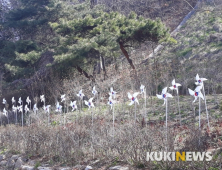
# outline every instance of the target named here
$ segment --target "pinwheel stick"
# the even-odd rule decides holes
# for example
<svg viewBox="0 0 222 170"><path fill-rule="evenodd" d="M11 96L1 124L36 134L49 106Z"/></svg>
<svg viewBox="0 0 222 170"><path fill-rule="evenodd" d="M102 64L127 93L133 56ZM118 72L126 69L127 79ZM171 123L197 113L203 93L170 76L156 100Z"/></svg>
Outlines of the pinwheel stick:
<svg viewBox="0 0 222 170"><path fill-rule="evenodd" d="M168 131L167 124L167 119L168 115L167 117L168 106L167 97L166 100L166 152L167 152L168 138L168 134L167 136Z"/></svg>
<svg viewBox="0 0 222 170"><path fill-rule="evenodd" d="M204 83L203 84L203 91L204 95L205 107L207 116L208 126L209 127L210 127L209 120L208 111L207 107L205 94Z"/></svg>
<svg viewBox="0 0 222 170"><path fill-rule="evenodd" d="M134 116L135 120L134 124L136 124L136 102L134 102L135 104L135 115Z"/></svg>
<svg viewBox="0 0 222 170"><path fill-rule="evenodd" d="M145 118L145 123L147 127L147 122L146 121L147 121L146 108L146 89L144 90L145 102L145 115L144 119Z"/></svg>
<svg viewBox="0 0 222 170"><path fill-rule="evenodd" d="M200 124L201 120L200 122L201 116L201 101L199 96L199 132L201 132ZM199 136L199 146L200 144L200 134Z"/></svg>
<svg viewBox="0 0 222 170"><path fill-rule="evenodd" d="M114 104L113 107L113 144L114 142L114 125L115 121L114 108Z"/></svg>
<svg viewBox="0 0 222 170"><path fill-rule="evenodd" d="M200 125L201 113L201 101L199 96L199 131L200 129Z"/></svg>
<svg viewBox="0 0 222 170"><path fill-rule="evenodd" d="M181 125L181 115L180 110L179 99L179 95L177 91L178 104L179 113L180 121L180 127Z"/></svg>
<svg viewBox="0 0 222 170"><path fill-rule="evenodd" d="M92 140L91 145L93 152L93 160L94 158L94 152L93 147L94 135L93 122L93 111L91 111L92 119L92 133L91 131L92 135L91 133L92 137Z"/></svg>

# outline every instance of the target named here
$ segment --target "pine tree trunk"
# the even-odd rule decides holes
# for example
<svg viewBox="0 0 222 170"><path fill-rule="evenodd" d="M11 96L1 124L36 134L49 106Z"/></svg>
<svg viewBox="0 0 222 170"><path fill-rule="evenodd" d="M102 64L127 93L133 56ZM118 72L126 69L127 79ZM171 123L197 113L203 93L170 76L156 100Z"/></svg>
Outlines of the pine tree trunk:
<svg viewBox="0 0 222 170"><path fill-rule="evenodd" d="M129 57L128 53L125 49L122 42L119 42L120 48L123 53L127 59L132 68L135 69L135 67L132 61Z"/></svg>

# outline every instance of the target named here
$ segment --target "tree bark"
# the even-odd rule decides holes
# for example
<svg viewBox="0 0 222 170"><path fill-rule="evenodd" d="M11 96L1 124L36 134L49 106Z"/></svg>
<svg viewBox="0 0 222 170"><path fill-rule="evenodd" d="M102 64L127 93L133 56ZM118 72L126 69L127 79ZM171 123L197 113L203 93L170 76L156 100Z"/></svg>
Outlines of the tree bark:
<svg viewBox="0 0 222 170"><path fill-rule="evenodd" d="M128 53L125 49L123 45L123 42L119 42L120 48L123 53L127 59L132 68L135 70L135 67L132 61L129 57Z"/></svg>
<svg viewBox="0 0 222 170"><path fill-rule="evenodd" d="M92 75L88 75L88 73L87 73L82 69L78 66L76 66L76 68L81 75L84 74L85 77L93 81L95 80L93 76Z"/></svg>

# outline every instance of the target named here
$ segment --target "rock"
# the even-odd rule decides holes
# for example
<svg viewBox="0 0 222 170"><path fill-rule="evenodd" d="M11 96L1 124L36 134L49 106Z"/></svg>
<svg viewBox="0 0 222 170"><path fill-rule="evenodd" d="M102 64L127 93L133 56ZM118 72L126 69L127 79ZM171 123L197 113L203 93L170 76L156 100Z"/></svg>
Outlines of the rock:
<svg viewBox="0 0 222 170"><path fill-rule="evenodd" d="M222 30L222 25L220 24L215 24L213 27L214 31L219 32L221 32Z"/></svg>
<svg viewBox="0 0 222 170"><path fill-rule="evenodd" d="M25 156L21 156L23 157L20 157L23 162L28 162L29 159Z"/></svg>
<svg viewBox="0 0 222 170"><path fill-rule="evenodd" d="M41 170L53 170L51 168L47 167L39 167L36 169Z"/></svg>
<svg viewBox="0 0 222 170"><path fill-rule="evenodd" d="M0 155L0 160L1 162L4 158L5 160L5 155Z"/></svg>
<svg viewBox="0 0 222 170"><path fill-rule="evenodd" d="M7 161L1 161L0 164L0 166L5 166L7 163Z"/></svg>
<svg viewBox="0 0 222 170"><path fill-rule="evenodd" d="M10 158L15 161L19 158L19 155L14 155Z"/></svg>
<svg viewBox="0 0 222 170"><path fill-rule="evenodd" d="M36 165L36 161L34 160L30 160L28 163L29 165L34 166Z"/></svg>
<svg viewBox="0 0 222 170"><path fill-rule="evenodd" d="M211 35L210 36L209 42L218 41L222 41L222 33L215 33Z"/></svg>
<svg viewBox="0 0 222 170"><path fill-rule="evenodd" d="M59 170L72 170L72 169L67 167L68 168L62 168ZM75 166L73 169L76 169Z"/></svg>
<svg viewBox="0 0 222 170"><path fill-rule="evenodd" d="M9 170L10 169L14 168L15 162L13 159L8 159L6 166Z"/></svg>
<svg viewBox="0 0 222 170"><path fill-rule="evenodd" d="M129 170L129 168L127 167L117 166L113 166L115 167L110 167L109 170Z"/></svg>
<svg viewBox="0 0 222 170"><path fill-rule="evenodd" d="M23 162L21 158L18 158L15 164L15 169L20 169L23 163Z"/></svg>
<svg viewBox="0 0 222 170"><path fill-rule="evenodd" d="M24 167L24 164L21 168L21 170L34 170L34 167L25 165Z"/></svg>

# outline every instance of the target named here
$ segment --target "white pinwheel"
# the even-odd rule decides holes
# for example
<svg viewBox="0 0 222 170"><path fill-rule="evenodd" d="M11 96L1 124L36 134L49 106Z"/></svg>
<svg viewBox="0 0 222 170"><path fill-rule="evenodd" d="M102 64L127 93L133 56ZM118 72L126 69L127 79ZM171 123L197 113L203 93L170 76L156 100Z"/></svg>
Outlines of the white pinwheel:
<svg viewBox="0 0 222 170"><path fill-rule="evenodd" d="M16 108L13 104L12 109L12 111L15 112L17 111L17 106Z"/></svg>
<svg viewBox="0 0 222 170"><path fill-rule="evenodd" d="M95 87L94 85L93 90L92 92L94 96L98 93L95 88Z"/></svg>
<svg viewBox="0 0 222 170"><path fill-rule="evenodd" d="M3 102L1 103L6 104L7 103L5 99L6 98L3 98Z"/></svg>
<svg viewBox="0 0 222 170"><path fill-rule="evenodd" d="M145 86L141 84L140 88L141 92L140 94L145 93Z"/></svg>
<svg viewBox="0 0 222 170"><path fill-rule="evenodd" d="M24 111L23 110L22 105L18 106L17 105L17 110L20 112Z"/></svg>
<svg viewBox="0 0 222 170"><path fill-rule="evenodd" d="M198 74L196 76L196 81L198 81L194 83L199 86L199 85L202 86L203 85L203 81L206 81L208 79L204 78L200 78Z"/></svg>
<svg viewBox="0 0 222 170"><path fill-rule="evenodd" d="M12 104L14 104L16 102L14 98L13 96L11 102L12 100Z"/></svg>
<svg viewBox="0 0 222 170"><path fill-rule="evenodd" d="M94 98L90 98L88 101L84 100L86 106L87 105L89 108L90 109L91 107L95 107L92 101L93 99Z"/></svg>
<svg viewBox="0 0 222 170"><path fill-rule="evenodd" d="M29 110L28 105L26 104L24 109L25 111L26 114Z"/></svg>
<svg viewBox="0 0 222 170"><path fill-rule="evenodd" d="M3 116L4 114L7 118L8 117L7 113L8 113L4 107L3 112Z"/></svg>
<svg viewBox="0 0 222 170"><path fill-rule="evenodd" d="M172 86L168 88L170 88L172 90L176 90L177 92L178 95L178 87L182 85L178 83L175 83L175 78L172 82Z"/></svg>
<svg viewBox="0 0 222 170"><path fill-rule="evenodd" d="M116 94L117 92L113 90L113 86L112 88L111 86L109 95L114 97L114 100L116 98Z"/></svg>
<svg viewBox="0 0 222 170"><path fill-rule="evenodd" d="M204 81L208 80L205 78L200 78L198 74L196 75L196 79L197 83L196 81L195 84L202 87L203 89L203 95L205 103L205 107L207 116L208 123L208 127L210 127L209 120L208 112L206 100L205 93L204 85Z"/></svg>
<svg viewBox="0 0 222 170"><path fill-rule="evenodd" d="M115 102L112 98L112 96L109 96L109 99L107 104L111 106L111 110L113 106L113 105Z"/></svg>
<svg viewBox="0 0 222 170"><path fill-rule="evenodd" d="M29 95L26 100L26 101L28 104L28 106L31 102L30 98L29 100Z"/></svg>
<svg viewBox="0 0 222 170"><path fill-rule="evenodd" d="M202 93L201 94L201 90L202 86L197 86L194 91L188 88L189 93L192 97L193 95L195 99L194 98L193 104L197 99L198 97L203 99L204 101L204 97Z"/></svg>
<svg viewBox="0 0 222 170"><path fill-rule="evenodd" d="M34 112L38 111L37 104L34 104L33 109Z"/></svg>
<svg viewBox="0 0 222 170"><path fill-rule="evenodd" d="M56 110L54 111L61 113L62 111L62 107L59 103L58 101L56 105Z"/></svg>
<svg viewBox="0 0 222 170"><path fill-rule="evenodd" d="M170 88L172 90L176 90L177 94L178 102L178 107L180 119L180 126L181 124L181 116L180 111L179 98L178 91L178 87L182 85L180 84L175 82L175 78L172 82L172 86L168 88Z"/></svg>
<svg viewBox="0 0 222 170"><path fill-rule="evenodd" d="M43 110L47 113L48 112L49 113L51 105L46 105L48 106L43 106Z"/></svg>
<svg viewBox="0 0 222 170"><path fill-rule="evenodd" d="M161 95L156 94L156 95L159 99L163 99L164 100L164 104L162 105L165 105L165 103L168 97L172 98L173 96L169 93L167 93L167 87L165 87L162 91Z"/></svg>
<svg viewBox="0 0 222 170"><path fill-rule="evenodd" d="M137 92L132 95L128 92L128 98L132 101L128 104L131 105L132 105L136 102L139 106L139 100L138 102L137 95L141 94L138 92Z"/></svg>
<svg viewBox="0 0 222 170"><path fill-rule="evenodd" d="M21 105L22 101L20 96L18 103Z"/></svg>
<svg viewBox="0 0 222 170"><path fill-rule="evenodd" d="M82 92L82 88L77 95L79 97L81 98L79 99L83 99L84 95L85 96Z"/></svg>
<svg viewBox="0 0 222 170"><path fill-rule="evenodd" d="M70 105L72 107L72 111L74 111L76 109L77 111L77 106L76 101L74 101L72 102L71 100Z"/></svg>
<svg viewBox="0 0 222 170"><path fill-rule="evenodd" d="M62 95L61 96L61 102L65 101L66 100L65 95L66 94Z"/></svg>
<svg viewBox="0 0 222 170"><path fill-rule="evenodd" d="M45 98L44 95L40 95L40 98L41 102L45 102Z"/></svg>

